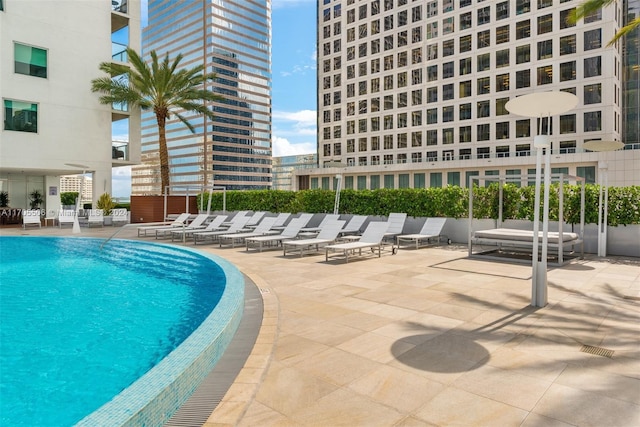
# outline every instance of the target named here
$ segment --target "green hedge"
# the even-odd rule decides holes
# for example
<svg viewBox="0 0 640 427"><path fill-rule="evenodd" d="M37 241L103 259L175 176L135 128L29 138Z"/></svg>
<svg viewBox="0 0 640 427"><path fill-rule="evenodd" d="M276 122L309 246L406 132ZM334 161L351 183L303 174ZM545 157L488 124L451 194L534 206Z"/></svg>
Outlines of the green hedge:
<svg viewBox="0 0 640 427"><path fill-rule="evenodd" d="M454 186L443 188L355 190L342 190L340 194L340 214L377 215L387 216L390 212L405 212L412 217L440 217L463 218L468 216L468 189ZM298 191L267 190L227 191L226 209L230 211L245 210L298 213L298 212L321 213L333 212L335 197L335 191L318 189ZM613 226L631 224L640 224L640 186L609 187L609 200L608 223ZM505 184L503 188L503 219L526 219L533 220L535 186L518 187L512 184ZM474 218L498 218L499 188L497 183L486 187L474 187ZM580 186L572 185L564 185L564 217L566 222L575 224L580 222ZM597 223L598 217L597 211L599 190L598 185L588 184L585 188L585 223ZM557 220L559 211L559 194L557 185L552 185L550 192L550 220ZM223 210L223 197L221 192L215 192L212 198L212 210ZM208 202L208 192L198 196L198 205L202 197L204 207Z"/></svg>

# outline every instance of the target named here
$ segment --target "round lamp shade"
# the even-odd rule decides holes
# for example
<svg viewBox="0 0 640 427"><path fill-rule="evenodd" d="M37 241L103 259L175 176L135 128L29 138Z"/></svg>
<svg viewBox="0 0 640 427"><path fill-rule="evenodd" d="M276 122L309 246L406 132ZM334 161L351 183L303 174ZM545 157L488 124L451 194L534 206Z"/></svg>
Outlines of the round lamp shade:
<svg viewBox="0 0 640 427"><path fill-rule="evenodd" d="M568 92L551 92L545 92L533 93L517 97L507 102L505 107L510 113L526 117L543 117L560 114L564 113L576 107L578 103L578 97Z"/></svg>
<svg viewBox="0 0 640 427"><path fill-rule="evenodd" d="M591 141L583 143L583 149L596 152L609 151L613 151L618 150L624 147L625 143L618 141L608 141L595 140Z"/></svg>

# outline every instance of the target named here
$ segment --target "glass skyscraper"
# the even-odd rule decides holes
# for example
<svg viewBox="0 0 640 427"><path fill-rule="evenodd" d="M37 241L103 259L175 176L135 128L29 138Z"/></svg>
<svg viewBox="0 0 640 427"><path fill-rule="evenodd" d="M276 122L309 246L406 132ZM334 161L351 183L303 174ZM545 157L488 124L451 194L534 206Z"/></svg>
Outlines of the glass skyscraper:
<svg viewBox="0 0 640 427"><path fill-rule="evenodd" d="M143 31L142 51L146 58L153 49L162 59L167 53L172 60L178 53L183 55L182 66L190 68L204 63L207 71L216 73L218 79L208 83L206 88L222 96L222 101L210 103L209 107L215 114L214 121L193 113L185 115L197 132L192 132L174 117L166 124L169 155L171 194L199 191L206 185L225 186L229 190L270 188L271 184L271 0L148 0L148 25ZM154 112L144 112L142 118L142 165L134 168L132 174L132 195L161 193L157 127Z"/></svg>

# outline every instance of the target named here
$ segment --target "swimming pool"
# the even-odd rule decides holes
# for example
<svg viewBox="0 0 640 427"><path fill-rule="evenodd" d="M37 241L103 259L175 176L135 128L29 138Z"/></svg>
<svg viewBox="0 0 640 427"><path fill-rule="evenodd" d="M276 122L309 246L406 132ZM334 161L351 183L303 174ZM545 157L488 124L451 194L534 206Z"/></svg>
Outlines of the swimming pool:
<svg viewBox="0 0 640 427"><path fill-rule="evenodd" d="M0 315L2 320L0 359L0 425L92 425L159 424L166 420L186 399L215 364L231 339L242 315L244 284L241 273L225 260L183 248L132 241L112 240L100 251L101 239L35 237L0 237Z"/></svg>

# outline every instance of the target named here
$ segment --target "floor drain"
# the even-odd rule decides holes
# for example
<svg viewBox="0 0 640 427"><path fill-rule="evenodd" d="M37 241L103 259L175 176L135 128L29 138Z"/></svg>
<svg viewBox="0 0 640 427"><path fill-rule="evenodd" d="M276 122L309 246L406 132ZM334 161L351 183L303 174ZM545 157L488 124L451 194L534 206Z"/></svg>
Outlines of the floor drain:
<svg viewBox="0 0 640 427"><path fill-rule="evenodd" d="M583 352L591 354L605 357L612 358L614 351L612 350L606 349L604 348L587 345L583 345L583 346L580 351Z"/></svg>

